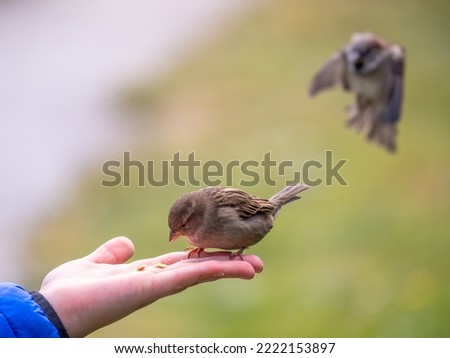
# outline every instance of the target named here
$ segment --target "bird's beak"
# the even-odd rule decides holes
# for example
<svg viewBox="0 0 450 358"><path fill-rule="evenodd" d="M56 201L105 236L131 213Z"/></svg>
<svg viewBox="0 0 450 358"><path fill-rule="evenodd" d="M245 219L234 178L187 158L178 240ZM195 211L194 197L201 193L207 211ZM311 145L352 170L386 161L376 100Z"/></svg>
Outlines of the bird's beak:
<svg viewBox="0 0 450 358"><path fill-rule="evenodd" d="M169 243L175 241L178 237L183 236L178 232L176 232L172 230L170 230L169 239Z"/></svg>

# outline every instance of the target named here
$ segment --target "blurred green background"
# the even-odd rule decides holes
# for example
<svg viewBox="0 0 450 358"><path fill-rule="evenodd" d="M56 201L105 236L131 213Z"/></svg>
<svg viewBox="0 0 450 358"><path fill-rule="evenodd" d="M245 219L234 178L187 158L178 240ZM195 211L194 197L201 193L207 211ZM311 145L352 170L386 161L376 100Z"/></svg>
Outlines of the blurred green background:
<svg viewBox="0 0 450 358"><path fill-rule="evenodd" d="M124 90L117 103L129 111L136 138L134 148L130 148L133 159L162 161L171 159L178 151L184 159L192 151L198 160L218 160L225 164L232 160L260 160L269 150L274 160L291 160L300 164L311 159L323 161L327 150L332 150L335 160L349 159L341 172L349 185L316 186L304 194L302 200L283 209L270 235L247 252L259 255L265 263L265 270L251 281L227 280L201 285L159 301L91 335L98 337L448 337L450 333L450 285L449 122L450 4L447 0L370 1L337 0L270 1L258 7L223 36L198 48L177 71L156 84L144 78ZM67 206L44 223L29 248L30 285L37 286L49 270L65 261L85 255L110 238L124 234L136 244L136 259L155 256L187 247L182 239L168 246L167 213L174 200L183 193L198 188L176 186L139 188L134 175L131 187L104 188L99 184L104 177L100 168L94 168ZM314 99L308 98L307 89L312 76L329 55L340 47L354 31L372 31L391 41L403 44L407 51L405 100L398 138L399 152L392 156L344 126L344 107L353 101L352 96L339 90L326 92ZM267 198L284 185L280 180L274 188L263 183L243 190ZM238 187L240 178L236 172L232 185Z"/></svg>

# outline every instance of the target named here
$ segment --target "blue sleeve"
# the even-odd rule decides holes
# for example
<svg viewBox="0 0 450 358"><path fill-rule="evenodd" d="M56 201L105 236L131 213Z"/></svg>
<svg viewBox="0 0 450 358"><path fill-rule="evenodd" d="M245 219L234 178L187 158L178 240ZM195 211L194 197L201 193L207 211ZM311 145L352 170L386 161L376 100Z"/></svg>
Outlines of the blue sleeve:
<svg viewBox="0 0 450 358"><path fill-rule="evenodd" d="M47 300L39 292L30 293L26 291L19 285L12 283L0 283L0 337L9 338L40 338L44 338L69 337L57 315Z"/></svg>

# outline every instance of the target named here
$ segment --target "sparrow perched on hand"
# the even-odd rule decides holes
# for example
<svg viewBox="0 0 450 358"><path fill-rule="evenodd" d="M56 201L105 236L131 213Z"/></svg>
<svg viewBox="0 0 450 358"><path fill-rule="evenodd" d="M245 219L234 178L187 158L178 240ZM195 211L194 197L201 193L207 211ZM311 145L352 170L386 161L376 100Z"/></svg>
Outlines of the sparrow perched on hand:
<svg viewBox="0 0 450 358"><path fill-rule="evenodd" d="M360 131L365 131L367 140L376 142L390 152L396 152L396 144L397 124L400 118L403 95L403 81L405 61L405 50L399 44L390 44L381 38L371 33L355 33L351 37L349 42L341 49L330 57L313 79L309 91L311 96L315 96L321 90L340 84L344 90L356 93L356 104L349 109L350 118L346 124Z"/></svg>
<svg viewBox="0 0 450 358"><path fill-rule="evenodd" d="M175 202L170 210L168 220L170 230L169 243L183 235L189 243L197 248L191 251L199 253L206 248L215 248L227 250L239 250L235 255L240 256L246 248L257 243L271 230L275 218L282 206L300 198L298 194L310 187L301 183L292 186L288 186L269 199L261 199L238 189L218 187L208 187L184 195Z"/></svg>

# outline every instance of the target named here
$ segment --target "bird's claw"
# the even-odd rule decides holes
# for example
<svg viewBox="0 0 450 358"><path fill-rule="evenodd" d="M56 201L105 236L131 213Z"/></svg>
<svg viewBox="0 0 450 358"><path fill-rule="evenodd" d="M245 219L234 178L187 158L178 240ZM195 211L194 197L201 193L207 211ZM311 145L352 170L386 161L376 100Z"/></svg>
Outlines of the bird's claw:
<svg viewBox="0 0 450 358"><path fill-rule="evenodd" d="M191 255L197 254L198 258L200 258L200 254L205 251L204 250L203 248L187 248L190 250L188 254L188 259L192 258L191 257Z"/></svg>
<svg viewBox="0 0 450 358"><path fill-rule="evenodd" d="M231 261L234 257L238 257L241 261L245 261L244 260L242 256L243 252L247 247L243 247L234 253L230 253L230 259Z"/></svg>

